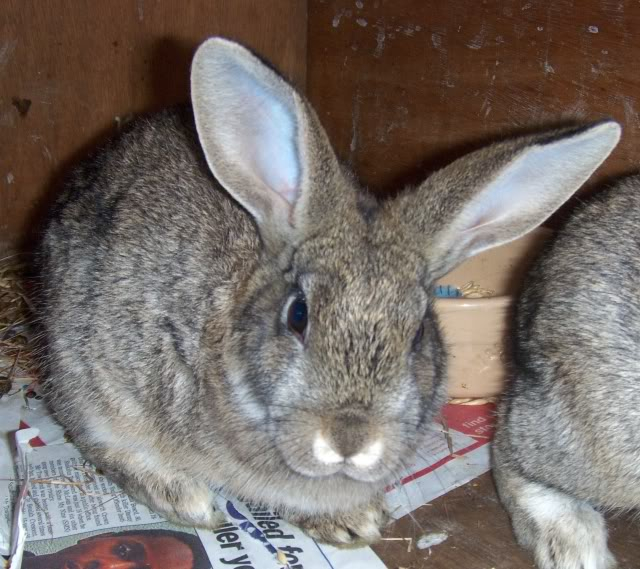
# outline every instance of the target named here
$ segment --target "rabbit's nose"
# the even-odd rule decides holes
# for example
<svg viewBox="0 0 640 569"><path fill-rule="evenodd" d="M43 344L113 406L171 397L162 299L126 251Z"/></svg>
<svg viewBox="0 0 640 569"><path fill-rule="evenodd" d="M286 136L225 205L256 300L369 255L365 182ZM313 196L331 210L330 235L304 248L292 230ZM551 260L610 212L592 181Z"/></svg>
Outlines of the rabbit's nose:
<svg viewBox="0 0 640 569"><path fill-rule="evenodd" d="M330 437L326 437L319 431L316 435L313 445L313 454L318 461L327 465L339 464L345 461L359 468L368 468L374 465L382 456L383 444L381 440L370 441L369 425L365 416L352 412L345 412L333 418Z"/></svg>

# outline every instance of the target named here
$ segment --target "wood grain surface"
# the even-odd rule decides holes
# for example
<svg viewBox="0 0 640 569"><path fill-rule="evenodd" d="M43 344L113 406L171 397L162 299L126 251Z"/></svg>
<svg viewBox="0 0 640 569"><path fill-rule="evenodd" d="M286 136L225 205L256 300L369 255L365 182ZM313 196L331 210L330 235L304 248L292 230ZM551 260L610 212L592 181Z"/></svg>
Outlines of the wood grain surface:
<svg viewBox="0 0 640 569"><path fill-rule="evenodd" d="M389 569L536 569L531 556L516 545L507 515L500 505L490 474L485 474L477 479L416 510L413 519L406 517L392 525L385 538L413 538L411 552L408 541L383 540L373 548ZM620 515L609 518L609 546L619 562L619 569L638 569L640 565L640 536L637 523L630 516ZM415 547L418 537L433 532L444 532L449 536L446 541L429 549L421 550Z"/></svg>
<svg viewBox="0 0 640 569"><path fill-rule="evenodd" d="M104 2L85 0L4 0L0 9L0 247L17 247L23 239L33 237L33 225L52 193L52 186L71 163L110 133L130 114L155 109L187 100L190 59L197 44L208 36L219 34L236 39L260 53L300 87L304 88L306 64L306 3L294 0L191 0L184 2L169 0L111 0Z"/></svg>
<svg viewBox="0 0 640 569"><path fill-rule="evenodd" d="M394 191L404 183L420 180L425 173L480 145L511 133L536 130L542 126L614 117L624 125L623 141L594 180L635 171L640 160L640 82L640 45L634 37L640 26L640 2L620 0L500 0L453 0L434 2L415 0L309 0L308 93L342 158L351 163L365 184L377 191Z"/></svg>

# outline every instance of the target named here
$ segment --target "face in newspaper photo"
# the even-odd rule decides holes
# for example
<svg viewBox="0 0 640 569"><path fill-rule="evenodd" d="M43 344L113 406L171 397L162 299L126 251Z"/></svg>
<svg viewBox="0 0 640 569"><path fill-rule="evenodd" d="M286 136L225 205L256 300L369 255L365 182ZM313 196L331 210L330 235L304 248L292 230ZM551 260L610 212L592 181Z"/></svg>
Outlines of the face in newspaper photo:
<svg viewBox="0 0 640 569"><path fill-rule="evenodd" d="M80 540L75 544L48 554L38 555L25 551L22 569L211 569L211 564L200 541L196 535L178 531L153 529L106 533L91 536Z"/></svg>

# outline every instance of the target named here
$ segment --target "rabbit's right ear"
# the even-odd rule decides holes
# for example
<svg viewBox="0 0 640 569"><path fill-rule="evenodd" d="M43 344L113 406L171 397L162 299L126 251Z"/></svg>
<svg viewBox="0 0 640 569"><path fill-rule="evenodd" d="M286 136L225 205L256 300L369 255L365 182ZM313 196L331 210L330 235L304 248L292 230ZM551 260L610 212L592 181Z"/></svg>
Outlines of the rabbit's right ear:
<svg viewBox="0 0 640 569"><path fill-rule="evenodd" d="M319 146L322 154L335 158L328 144L322 139L326 137L300 95L276 73L245 48L234 42L220 38L211 38L201 45L194 56L191 73L191 96L199 139L211 171L224 188L255 218L264 241L276 247L303 229L312 167L311 154L317 162Z"/></svg>
<svg viewBox="0 0 640 569"><path fill-rule="evenodd" d="M427 179L417 190L400 196L389 208L396 217L394 227L402 227L413 246L421 245L428 256L429 274L433 277L441 276L469 257L482 251L511 241L523 235L543 222L573 194L605 159L616 145L620 137L620 126L613 121L606 121L583 128L541 134L498 143L465 156Z"/></svg>

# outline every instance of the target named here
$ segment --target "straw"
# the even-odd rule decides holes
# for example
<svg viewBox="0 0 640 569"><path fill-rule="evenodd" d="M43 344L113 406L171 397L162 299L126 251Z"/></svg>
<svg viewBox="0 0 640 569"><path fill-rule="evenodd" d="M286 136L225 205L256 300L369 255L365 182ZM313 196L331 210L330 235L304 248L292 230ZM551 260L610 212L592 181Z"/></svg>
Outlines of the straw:
<svg viewBox="0 0 640 569"><path fill-rule="evenodd" d="M0 259L0 395L8 392L11 388L11 383L30 383L38 378L39 373L34 352L32 325L34 312L24 285L27 267L26 263L18 254Z"/></svg>

